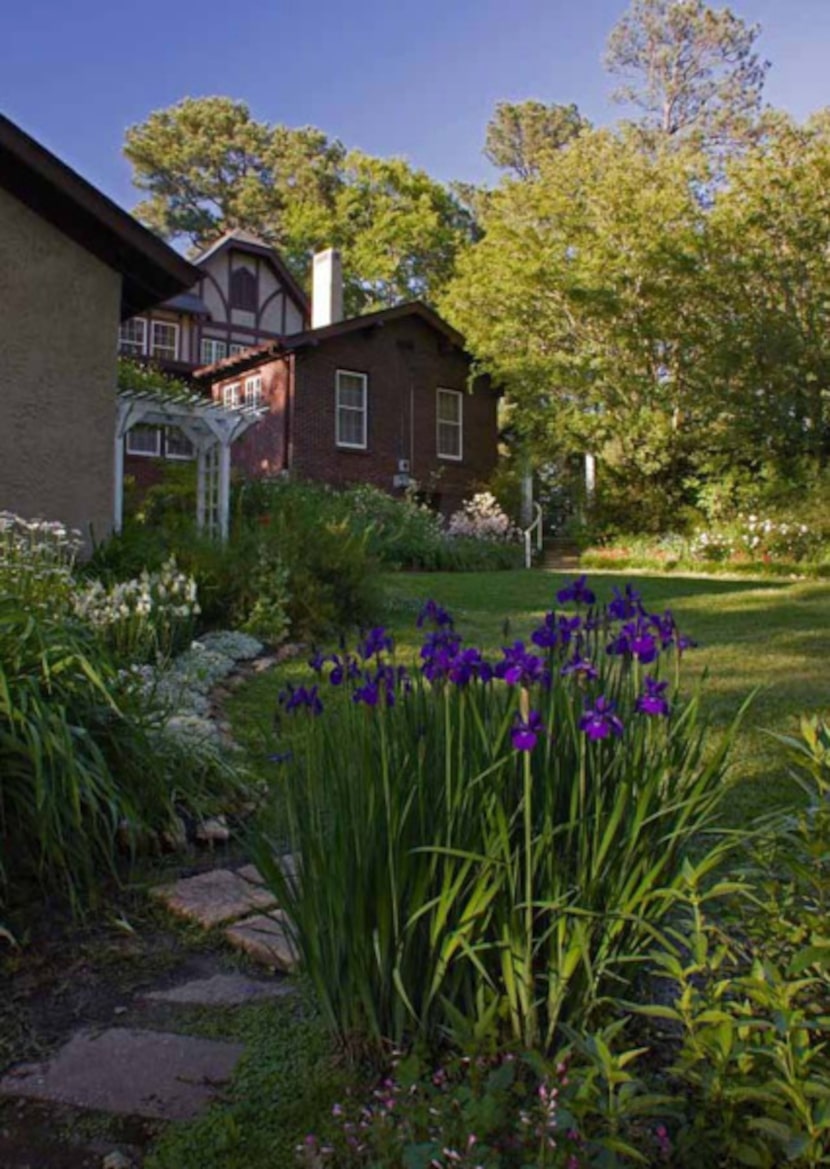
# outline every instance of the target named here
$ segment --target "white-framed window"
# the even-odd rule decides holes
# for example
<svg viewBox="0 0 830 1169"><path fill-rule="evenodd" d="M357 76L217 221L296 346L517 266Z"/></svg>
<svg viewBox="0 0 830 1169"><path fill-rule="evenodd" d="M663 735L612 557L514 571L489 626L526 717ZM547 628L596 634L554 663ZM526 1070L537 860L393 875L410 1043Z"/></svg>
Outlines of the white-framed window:
<svg viewBox="0 0 830 1169"><path fill-rule="evenodd" d="M241 386L239 382L223 387L222 395L222 399L224 407L230 409L238 409L241 405Z"/></svg>
<svg viewBox="0 0 830 1169"><path fill-rule="evenodd" d="M119 352L125 355L141 356L146 352L147 323L146 318L135 317L122 322L119 327Z"/></svg>
<svg viewBox="0 0 830 1169"><path fill-rule="evenodd" d="M177 361L179 348L178 344L179 334L179 327L176 323L165 321L151 321L150 354L153 357Z"/></svg>
<svg viewBox="0 0 830 1169"><path fill-rule="evenodd" d="M165 433L165 456L170 459L185 460L192 460L195 456L195 449L192 443L185 433L179 427L167 427Z"/></svg>
<svg viewBox="0 0 830 1169"><path fill-rule="evenodd" d="M365 374L349 371L337 370L336 377L336 445L352 449L367 449L367 390L368 378Z"/></svg>
<svg viewBox="0 0 830 1169"><path fill-rule="evenodd" d="M161 453L161 428L154 426L139 424L128 430L126 438L126 450L128 454L149 457L159 457Z"/></svg>
<svg viewBox="0 0 830 1169"><path fill-rule="evenodd" d="M251 346L247 343L231 342L229 346L229 355L233 356L243 352Z"/></svg>
<svg viewBox="0 0 830 1169"><path fill-rule="evenodd" d="M260 374L256 374L250 376L245 379L244 388L244 402L247 407L260 407L262 399L262 378Z"/></svg>
<svg viewBox="0 0 830 1169"><path fill-rule="evenodd" d="M463 455L463 394L458 391L438 388L437 393L437 454L439 458L461 460Z"/></svg>
<svg viewBox="0 0 830 1169"><path fill-rule="evenodd" d="M212 364L225 358L228 353L227 343L223 340L206 337L202 337L201 342L201 360L202 364L207 365Z"/></svg>

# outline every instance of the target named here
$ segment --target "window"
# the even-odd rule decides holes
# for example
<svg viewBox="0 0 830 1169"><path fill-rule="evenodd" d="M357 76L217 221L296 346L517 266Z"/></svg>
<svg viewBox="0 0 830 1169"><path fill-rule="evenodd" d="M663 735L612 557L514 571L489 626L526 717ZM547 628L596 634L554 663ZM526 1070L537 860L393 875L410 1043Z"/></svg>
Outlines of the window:
<svg viewBox="0 0 830 1169"><path fill-rule="evenodd" d="M207 365L212 364L223 359L227 356L227 344L225 341L207 337L203 337L201 341L201 360L202 364Z"/></svg>
<svg viewBox="0 0 830 1169"><path fill-rule="evenodd" d="M126 449L128 454L150 457L158 457L161 453L161 430L157 427L139 424L130 429L127 434Z"/></svg>
<svg viewBox="0 0 830 1169"><path fill-rule="evenodd" d="M121 322L119 329L119 352L125 355L135 355L140 356L145 353L146 346L147 322L144 318L137 317Z"/></svg>
<svg viewBox="0 0 830 1169"><path fill-rule="evenodd" d="M463 410L462 393L454 390L438 389L437 394L437 455L441 458L462 460L462 428Z"/></svg>
<svg viewBox="0 0 830 1169"><path fill-rule="evenodd" d="M224 407L230 409L237 409L241 406L240 393L240 383L234 383L223 388L222 397Z"/></svg>
<svg viewBox="0 0 830 1169"><path fill-rule="evenodd" d="M256 312L257 304L257 283L255 275L248 269L243 267L237 267L232 271L230 281L230 307L249 312Z"/></svg>
<svg viewBox="0 0 830 1169"><path fill-rule="evenodd" d="M262 378L260 374L256 374L246 378L244 388L244 397L245 405L249 407L260 407L262 398Z"/></svg>
<svg viewBox="0 0 830 1169"><path fill-rule="evenodd" d="M336 445L354 449L367 449L367 375L346 371L337 371L336 378Z"/></svg>
<svg viewBox="0 0 830 1169"><path fill-rule="evenodd" d="M151 321L151 333L150 356L170 360L178 360L178 343L179 325L169 322Z"/></svg>
<svg viewBox="0 0 830 1169"><path fill-rule="evenodd" d="M165 434L165 456L170 459L189 460L195 458L195 450L192 443L182 430L176 427L167 427Z"/></svg>
<svg viewBox="0 0 830 1169"><path fill-rule="evenodd" d="M247 343L231 342L229 348L229 354L232 356L244 352L249 346Z"/></svg>

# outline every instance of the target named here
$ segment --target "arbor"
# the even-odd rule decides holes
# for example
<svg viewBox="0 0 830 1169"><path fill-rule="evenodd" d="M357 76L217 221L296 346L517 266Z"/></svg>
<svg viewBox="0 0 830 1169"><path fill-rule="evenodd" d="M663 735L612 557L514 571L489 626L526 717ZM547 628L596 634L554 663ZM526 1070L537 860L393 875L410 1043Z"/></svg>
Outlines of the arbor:
<svg viewBox="0 0 830 1169"><path fill-rule="evenodd" d="M536 177L544 161L583 131L590 128L590 123L580 114L576 105L545 104L537 101L529 100L518 104L499 102L487 128L484 154L493 165L521 179Z"/></svg>
<svg viewBox="0 0 830 1169"><path fill-rule="evenodd" d="M623 83L614 96L617 100L633 104L642 110L644 128L668 138L694 136L713 147L747 139L761 110L762 91L768 63L760 59L754 47L761 28L747 25L727 8L715 10L701 0L633 0L630 8L611 32L607 46L606 65L610 72L621 75Z"/></svg>
<svg viewBox="0 0 830 1169"><path fill-rule="evenodd" d="M279 249L301 282L307 281L312 252L333 244L342 249L346 311L364 311L416 297L432 301L451 273L456 254L472 238L473 218L448 189L401 159L381 160L346 148L311 126L297 129L255 121L246 105L223 96L184 100L166 110L157 111L127 131L124 152L133 167L134 183L149 196L134 209L138 217L168 240L185 239L200 250L229 228L246 228Z"/></svg>

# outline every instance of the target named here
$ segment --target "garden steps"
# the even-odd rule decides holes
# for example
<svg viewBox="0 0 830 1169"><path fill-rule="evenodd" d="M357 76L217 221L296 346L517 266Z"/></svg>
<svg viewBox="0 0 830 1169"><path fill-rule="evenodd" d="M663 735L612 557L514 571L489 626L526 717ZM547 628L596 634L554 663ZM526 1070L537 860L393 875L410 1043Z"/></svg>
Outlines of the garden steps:
<svg viewBox="0 0 830 1169"><path fill-rule="evenodd" d="M537 565L542 569L548 571L572 572L578 570L580 554L578 545L572 541L559 537L545 539L540 560Z"/></svg>

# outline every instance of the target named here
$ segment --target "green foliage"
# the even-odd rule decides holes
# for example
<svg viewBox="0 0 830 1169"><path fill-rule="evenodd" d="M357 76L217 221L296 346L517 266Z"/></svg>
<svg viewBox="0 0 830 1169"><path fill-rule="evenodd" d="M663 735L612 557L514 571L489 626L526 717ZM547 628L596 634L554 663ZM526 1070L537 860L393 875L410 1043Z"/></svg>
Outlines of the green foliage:
<svg viewBox="0 0 830 1169"><path fill-rule="evenodd" d="M243 227L279 248L301 283L307 282L311 254L322 247L337 246L342 252L346 301L350 312L366 311L415 297L432 300L451 274L456 253L468 242L473 227L470 215L448 189L401 159L379 159L351 150L312 127L296 129L254 120L246 104L224 97L188 98L167 109L158 111L126 132L125 153L133 167L135 184L150 196L135 209L139 217L167 239L186 237L199 248L210 244L225 230Z"/></svg>
<svg viewBox="0 0 830 1169"><path fill-rule="evenodd" d="M672 720L656 726L634 710L642 678L609 656L597 657L599 681L588 685L577 675L558 678L571 648L550 651L549 667L557 680L549 690L539 685L427 683L419 674L395 704L384 706L383 691L369 707L342 695L330 712L314 719L300 701L291 741L293 753L277 791L287 804L287 838L301 859L298 879L281 872L265 842L259 858L294 928L300 952L330 1025L347 1041L355 1034L376 1042L416 1033L432 1038L442 1030L463 1037L495 1030L526 1046L549 1050L560 1021L589 1018L615 980L624 979L644 956L692 838L700 845L727 790L723 768L731 734L704 756L698 701L677 702ZM579 724L584 704L601 692L614 700L627 729L624 741L590 741ZM516 719L527 720L530 706L538 710L543 728L534 751L517 751L510 743ZM602 630L580 642L580 652L591 658ZM286 828L281 819L273 835L283 840Z"/></svg>
<svg viewBox="0 0 830 1169"><path fill-rule="evenodd" d="M549 158L581 132L590 127L590 123L580 114L575 104L563 105L549 105L533 100L520 103L499 102L487 128L484 154L495 167L512 172L518 179L527 179L537 176L543 159Z"/></svg>
<svg viewBox="0 0 830 1169"><path fill-rule="evenodd" d="M27 609L14 596L0 599L0 831L2 835L1 890L19 892L27 883L68 897L77 910L96 897L102 876L116 877L116 832L122 824L138 840L148 831L164 830L172 823L178 801L199 811L219 792L235 783L230 771L214 755L195 755L161 733L160 715L121 674L94 631L65 615Z"/></svg>

